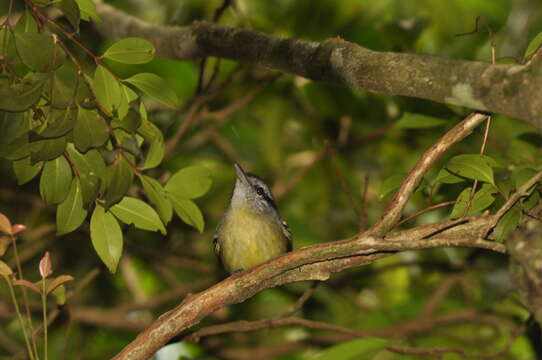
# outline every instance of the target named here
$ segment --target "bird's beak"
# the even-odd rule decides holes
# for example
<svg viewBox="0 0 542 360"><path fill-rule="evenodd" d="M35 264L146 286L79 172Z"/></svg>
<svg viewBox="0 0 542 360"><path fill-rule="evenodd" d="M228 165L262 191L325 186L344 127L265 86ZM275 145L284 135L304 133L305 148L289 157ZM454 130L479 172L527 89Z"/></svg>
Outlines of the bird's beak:
<svg viewBox="0 0 542 360"><path fill-rule="evenodd" d="M234 165L236 173L238 179L245 184L249 184L246 174L242 168L238 163L234 163Z"/></svg>

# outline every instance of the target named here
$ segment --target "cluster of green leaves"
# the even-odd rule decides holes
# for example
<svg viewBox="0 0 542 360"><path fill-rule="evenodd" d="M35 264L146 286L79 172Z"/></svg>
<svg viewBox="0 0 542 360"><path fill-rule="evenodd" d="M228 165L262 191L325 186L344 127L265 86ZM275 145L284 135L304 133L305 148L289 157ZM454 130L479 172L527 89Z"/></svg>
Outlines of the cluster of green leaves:
<svg viewBox="0 0 542 360"><path fill-rule="evenodd" d="M463 154L452 157L432 179L424 179L419 190L426 190L433 191L437 187L443 184L467 184L460 192L456 199L450 215L451 219L475 215L495 205L491 210L497 210L508 197L511 191L516 190L537 173L537 163L523 164L518 168L514 168L507 176L511 178L511 182L496 183L495 170L501 170L505 167L500 162L489 156L480 154ZM533 186L528 192L528 196L524 197L501 218L494 231L496 241L503 241L507 235L516 229L521 220L522 210L529 211L540 202L540 192ZM437 127L444 125L443 120L422 114L406 113L394 126L399 129L423 129ZM398 188L406 175L402 173L393 175L383 181L380 191L380 199L386 197ZM474 180L477 182L477 187L467 185ZM495 201L499 195L502 201Z"/></svg>
<svg viewBox="0 0 542 360"><path fill-rule="evenodd" d="M47 203L57 205L56 220L58 235L66 234L79 228L91 212L90 235L97 253L110 270L114 273L122 251L123 238L119 221L145 230L166 233L165 226L172 219L173 210L186 223L202 231L205 224L200 209L192 200L205 194L211 185L209 172L203 167L188 167L174 174L165 186L143 173L162 164L165 149L163 135L159 128L149 120L140 94L144 94L170 108L176 108L179 102L176 93L165 80L152 73L138 73L122 80L105 65L104 59L126 64L144 64L154 59L155 48L150 42L139 38L128 38L115 42L98 57L76 40L72 34L78 32L80 20L99 20L91 0L64 0L52 4L62 11L68 24L62 24L49 19L37 8L28 8L13 27L6 21L0 29L0 124L0 157L11 161L19 184L25 184L40 175L40 195ZM95 71L86 71L68 48L69 42L94 61ZM145 194L155 208L137 198L125 196L134 182L135 175L139 179ZM50 6L48 1L33 2L40 7Z"/></svg>

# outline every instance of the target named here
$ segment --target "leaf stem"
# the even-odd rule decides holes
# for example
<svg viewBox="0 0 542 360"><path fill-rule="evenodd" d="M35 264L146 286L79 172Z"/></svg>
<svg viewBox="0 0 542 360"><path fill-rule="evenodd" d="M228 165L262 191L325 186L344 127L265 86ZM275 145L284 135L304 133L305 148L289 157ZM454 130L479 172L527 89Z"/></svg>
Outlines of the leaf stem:
<svg viewBox="0 0 542 360"><path fill-rule="evenodd" d="M44 277L42 280L42 291L41 295L42 305L43 320L44 338L44 360L48 360L48 342L47 319L46 298L46 282Z"/></svg>
<svg viewBox="0 0 542 360"><path fill-rule="evenodd" d="M9 288L10 295L17 315L18 320L22 330L27 350L30 360L35 360L34 354L26 329L19 307L14 291L13 287L10 281L7 276L4 276Z"/></svg>

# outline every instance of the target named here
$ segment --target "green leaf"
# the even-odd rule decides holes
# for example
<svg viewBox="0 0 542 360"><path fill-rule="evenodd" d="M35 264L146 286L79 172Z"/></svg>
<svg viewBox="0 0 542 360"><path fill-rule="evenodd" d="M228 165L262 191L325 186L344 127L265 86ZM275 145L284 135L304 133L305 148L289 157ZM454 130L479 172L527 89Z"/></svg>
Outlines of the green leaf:
<svg viewBox="0 0 542 360"><path fill-rule="evenodd" d="M152 43L144 39L135 37L129 37L116 42L106 50L102 57L110 59L119 62L129 64L142 64L151 61L154 57L155 49Z"/></svg>
<svg viewBox="0 0 542 360"><path fill-rule="evenodd" d="M43 199L49 204L56 204L62 202L67 196L67 189L69 189L72 178L72 172L68 162L64 156L58 156L56 159L46 162L44 166L40 181L40 192Z"/></svg>
<svg viewBox="0 0 542 360"><path fill-rule="evenodd" d="M111 123L111 127L115 129L122 129L131 134L135 134L141 125L142 121L140 116L138 112L132 109L130 109L123 119L115 118Z"/></svg>
<svg viewBox="0 0 542 360"><path fill-rule="evenodd" d="M121 100L117 113L118 113L118 117L121 121L128 114L129 108L129 104L133 101L138 97L136 93L131 89L123 84L120 84Z"/></svg>
<svg viewBox="0 0 542 360"><path fill-rule="evenodd" d="M103 107L107 111L111 114L113 110L119 108L121 101L121 93L119 83L111 73L111 72L99 64L96 69L92 85L94 93L98 101Z"/></svg>
<svg viewBox="0 0 542 360"><path fill-rule="evenodd" d="M10 219L2 213L0 213L0 232L2 232L6 234L12 234L12 225Z"/></svg>
<svg viewBox="0 0 542 360"><path fill-rule="evenodd" d="M316 360L347 360L372 359L379 352L385 349L390 343L391 340L373 337L364 337L366 338L357 339L345 342L329 347L314 358Z"/></svg>
<svg viewBox="0 0 542 360"><path fill-rule="evenodd" d="M85 152L90 149L102 146L109 138L109 131L106 121L94 110L89 110L79 107L77 119L73 131L74 143L78 150Z"/></svg>
<svg viewBox="0 0 542 360"><path fill-rule="evenodd" d="M78 33L79 30L80 14L80 10L78 5L75 0L62 0L59 6L65 16L69 22Z"/></svg>
<svg viewBox="0 0 542 360"><path fill-rule="evenodd" d="M80 183L82 196L83 206L86 207L96 199L100 188L100 183L105 182L106 174L106 169L104 161L102 157L98 151L93 149L83 154L77 151L74 145L70 143L67 148L68 154L72 164L75 168Z"/></svg>
<svg viewBox="0 0 542 360"><path fill-rule="evenodd" d="M204 221L203 216L200 210L196 204L192 201L172 193L168 193L168 196L172 203L174 209L176 213L185 223L194 227L200 232L202 232L204 228Z"/></svg>
<svg viewBox="0 0 542 360"><path fill-rule="evenodd" d="M446 169L455 175L486 182L494 185L494 178L493 171L491 166L495 164L494 160L486 156L477 154L465 154L456 156L449 160L446 166Z"/></svg>
<svg viewBox="0 0 542 360"><path fill-rule="evenodd" d="M31 148L31 163L34 164L41 161L47 161L55 159L63 154L66 148L67 142L66 136L50 139L46 139L33 142Z"/></svg>
<svg viewBox="0 0 542 360"><path fill-rule="evenodd" d="M96 6L92 0L76 0L77 3L80 9L80 17L82 20L89 21L91 19L95 21L102 21L96 12Z"/></svg>
<svg viewBox="0 0 542 360"><path fill-rule="evenodd" d="M38 28L36 23L33 17L28 10L27 8L24 13L20 18L17 23L15 27L15 32L20 33L29 32L36 33L38 32Z"/></svg>
<svg viewBox="0 0 542 360"><path fill-rule="evenodd" d="M30 154L31 148L28 141L28 134L29 124L28 117L23 115L22 113L13 113L0 111L0 157L3 157L9 160L18 160L26 157Z"/></svg>
<svg viewBox="0 0 542 360"><path fill-rule="evenodd" d="M516 206L514 206L500 219L496 226L494 230L494 236L497 241L502 242L506 240L507 236L513 232L518 226L520 222L521 218L521 213L520 209Z"/></svg>
<svg viewBox="0 0 542 360"><path fill-rule="evenodd" d="M165 147L162 132L158 128L158 127L151 122L147 120L148 121L143 121L137 131L145 140L149 145L149 149L145 157L145 161L141 167L143 170L152 168L158 166L161 162L163 158L165 151Z"/></svg>
<svg viewBox="0 0 542 360"><path fill-rule="evenodd" d="M67 63L49 75L49 81L45 88L46 93L53 107L60 109L66 109L68 106L71 107L77 102L81 103L85 103L85 99L90 98L90 92L87 84L80 79L73 64Z"/></svg>
<svg viewBox="0 0 542 360"><path fill-rule="evenodd" d="M467 180L467 178L461 177L453 174L448 170L446 168L442 168L439 172L435 180L435 182L445 183L446 184L450 184L459 183Z"/></svg>
<svg viewBox="0 0 542 360"><path fill-rule="evenodd" d="M31 146L28 140L28 133L18 138L14 139L9 143L0 143L0 156L12 161L19 160L29 156L31 150Z"/></svg>
<svg viewBox="0 0 542 360"><path fill-rule="evenodd" d="M3 110L13 112L21 112L27 110L33 105L37 103L40 98L45 81L42 77L33 75L20 81L8 81L8 79L0 79L0 110Z"/></svg>
<svg viewBox="0 0 542 360"><path fill-rule="evenodd" d="M62 136L68 133L74 127L76 120L76 109L70 109L58 110L54 109L48 113L47 118L48 125L43 131L39 133L39 136L43 138L54 138Z"/></svg>
<svg viewBox="0 0 542 360"><path fill-rule="evenodd" d="M54 43L53 37L49 35L45 35L38 33L26 32L24 33L15 33L16 47L19 54L24 64L33 70L40 72L48 72L62 65L66 59L66 55L60 46Z"/></svg>
<svg viewBox="0 0 542 360"><path fill-rule="evenodd" d="M139 146L138 138L136 136L129 133L120 128L116 128L118 129L113 130L113 134L116 141L116 145L117 149L122 149L126 151L135 157L139 157L141 154L141 150Z"/></svg>
<svg viewBox="0 0 542 360"><path fill-rule="evenodd" d="M16 48L15 42L15 38L12 31L6 28L0 28L0 54L3 59L12 66L23 66L26 70L26 66L22 62Z"/></svg>
<svg viewBox="0 0 542 360"><path fill-rule="evenodd" d="M206 167L195 165L197 166L189 166L178 171L170 178L165 186L165 188L168 192L187 199L192 199L200 197L207 193L212 185L212 181L210 172Z"/></svg>
<svg viewBox="0 0 542 360"><path fill-rule="evenodd" d="M142 121L148 121L148 117L146 108L143 102L140 102L139 109L139 111Z"/></svg>
<svg viewBox="0 0 542 360"><path fill-rule="evenodd" d="M13 272L9 266L4 262L0 260L0 276L6 276L4 277L10 276Z"/></svg>
<svg viewBox="0 0 542 360"><path fill-rule="evenodd" d="M491 185L489 184L484 184L479 191L476 192L472 198L469 207L469 200L472 189L471 187L464 189L457 198L453 208L450 217L455 218L472 215L484 210L494 202L495 199L493 195L498 191Z"/></svg>
<svg viewBox="0 0 542 360"><path fill-rule="evenodd" d="M104 197L106 209L108 208L121 200L127 192L133 181L133 170L123 156L118 155L116 161L106 169L106 191Z"/></svg>
<svg viewBox="0 0 542 360"><path fill-rule="evenodd" d="M160 183L156 179L140 174L138 174L139 177L146 195L152 204L154 204L156 208L158 213L164 224L168 224L172 217L173 208L170 200L168 199L167 194Z"/></svg>
<svg viewBox="0 0 542 360"><path fill-rule="evenodd" d="M461 217L466 215L467 207L472 187L466 187L460 194L457 198L451 213L450 217L452 218L456 218Z"/></svg>
<svg viewBox="0 0 542 360"><path fill-rule="evenodd" d="M395 128L404 129L422 129L436 127L444 125L447 121L439 118L420 114L405 112L399 120L394 126Z"/></svg>
<svg viewBox="0 0 542 360"><path fill-rule="evenodd" d="M541 199L539 191L534 190L528 197L521 201L524 207L527 211L533 210L532 209L539 203Z"/></svg>
<svg viewBox="0 0 542 360"><path fill-rule="evenodd" d="M0 145L7 144L11 143L14 139L18 138L27 133L29 127L28 122L25 118L22 113L15 113L5 112L1 111L0 114Z"/></svg>
<svg viewBox="0 0 542 360"><path fill-rule="evenodd" d="M62 235L76 230L83 222L87 215L87 211L83 208L83 204L81 186L78 178L76 176L73 180L66 199L58 205L56 215L57 235Z"/></svg>
<svg viewBox="0 0 542 360"><path fill-rule="evenodd" d="M55 299L55 303L59 306L62 306L66 304L66 293L65 286L63 285L61 285L57 287L52 291L52 295L53 295Z"/></svg>
<svg viewBox="0 0 542 360"><path fill-rule="evenodd" d="M524 59L526 59L530 58L533 53L539 48L542 43L542 32L540 32L530 41L524 54Z"/></svg>
<svg viewBox="0 0 542 360"><path fill-rule="evenodd" d="M178 99L176 94L172 87L164 80L155 74L149 73L140 73L122 81L124 81L133 85L151 97L167 106L174 108L178 107Z"/></svg>
<svg viewBox="0 0 542 360"><path fill-rule="evenodd" d="M115 273L117 268L118 263L122 254L123 242L123 237L119 223L111 213L105 211L104 208L98 205L95 208L91 217L90 226L90 233L93 246L100 258L112 273Z"/></svg>
<svg viewBox="0 0 542 360"><path fill-rule="evenodd" d="M41 170L44 164L40 162L33 165L30 162L30 157L25 157L25 158L13 162L12 164L14 172L18 181L18 185L24 184L32 180Z"/></svg>
<svg viewBox="0 0 542 360"><path fill-rule="evenodd" d="M166 230L156 211L150 206L144 202L136 198L125 196L122 201L110 208L110 212L123 222L127 224L134 224L135 227L143 230L154 231L159 231L164 235L166 234Z"/></svg>

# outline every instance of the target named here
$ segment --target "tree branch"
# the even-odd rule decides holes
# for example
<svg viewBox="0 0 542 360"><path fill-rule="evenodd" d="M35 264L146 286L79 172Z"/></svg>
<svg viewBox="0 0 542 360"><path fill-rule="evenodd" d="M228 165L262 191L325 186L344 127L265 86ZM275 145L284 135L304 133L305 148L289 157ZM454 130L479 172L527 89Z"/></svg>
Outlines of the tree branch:
<svg viewBox="0 0 542 360"><path fill-rule="evenodd" d="M164 314L119 353L114 359L144 359L149 357L172 338L196 324L202 319L223 306L242 302L262 290L268 288L296 281L311 280L327 280L332 273L371 262L379 258L390 256L399 251L444 247L467 247L482 248L504 253L505 249L504 244L483 240L477 236L492 217L484 217L463 219L461 223L456 221L423 226L413 229L392 234L385 239L359 235L349 239L316 245L286 254L242 273L234 275L199 293L186 298L179 306Z"/></svg>
<svg viewBox="0 0 542 360"><path fill-rule="evenodd" d="M320 43L294 39L281 38L263 33L198 20L189 26L173 27L149 24L103 3L97 2L97 11L103 21L93 25L105 36L115 38L134 36L143 37L154 43L158 56L180 60L191 60L211 56L260 65L276 70L301 76L318 81L323 81L373 92L421 98L437 102L464 106L472 109L506 114L529 122L538 128L542 128L542 92L538 91L538 86L542 81L542 61L538 61L540 50L525 64L506 64L494 65L485 62L448 59L435 56L372 51L357 44L337 38L333 38Z"/></svg>
<svg viewBox="0 0 542 360"><path fill-rule="evenodd" d="M218 284L200 293L187 298L176 308L164 314L122 351L115 359L136 359L147 358L172 338L199 322L204 317L224 306L241 302L264 289L296 281L311 280L327 280L332 273L357 266L368 264L377 259L388 256L400 251L438 247L452 247L457 246L483 248L503 253L505 249L503 244L484 240L480 236L493 217L469 218L418 227L410 230L388 234L399 218L406 202L424 175L437 159L454 144L470 134L475 127L487 118L487 115L475 113L465 119L445 134L438 142L425 152L403 183L382 219L364 234L359 234L349 239L317 245L286 254L242 273L234 275Z"/></svg>
<svg viewBox="0 0 542 360"><path fill-rule="evenodd" d="M453 145L468 136L479 124L487 119L489 115L478 113L473 113L466 118L449 131L423 154L402 183L381 219L369 230L368 234L378 236L382 236L392 229L399 220L403 209L411 195L420 183L427 172L435 162L439 158Z"/></svg>

